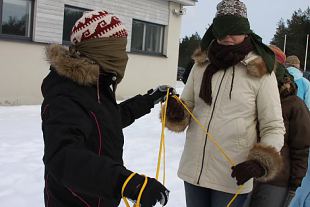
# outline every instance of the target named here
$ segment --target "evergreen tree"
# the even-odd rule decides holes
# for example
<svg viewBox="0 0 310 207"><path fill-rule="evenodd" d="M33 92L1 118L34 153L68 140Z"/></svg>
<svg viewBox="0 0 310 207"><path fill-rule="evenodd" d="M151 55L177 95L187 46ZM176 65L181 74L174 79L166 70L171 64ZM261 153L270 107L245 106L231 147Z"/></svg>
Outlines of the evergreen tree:
<svg viewBox="0 0 310 207"><path fill-rule="evenodd" d="M301 66L303 69L305 54L306 46L307 34L310 34L310 8L308 7L305 11L299 10L294 12L291 19L287 20L286 26L282 18L279 23L275 34L271 43L283 49L284 40L284 36L287 35L286 54L287 56L294 55L298 56L301 62ZM310 71L310 57L309 51L310 53L309 46L308 48L307 67Z"/></svg>
<svg viewBox="0 0 310 207"><path fill-rule="evenodd" d="M199 46L201 39L201 38L197 32L196 33L191 35L190 37L186 36L183 38L180 44L179 51L179 55L178 66L181 67L185 68L191 60L191 57L193 53Z"/></svg>
<svg viewBox="0 0 310 207"><path fill-rule="evenodd" d="M284 49L284 44L285 34L287 34L287 28L286 28L284 20L281 17L281 19L278 23L278 27L276 31L276 34L274 36L271 44L275 45L282 49L283 51Z"/></svg>

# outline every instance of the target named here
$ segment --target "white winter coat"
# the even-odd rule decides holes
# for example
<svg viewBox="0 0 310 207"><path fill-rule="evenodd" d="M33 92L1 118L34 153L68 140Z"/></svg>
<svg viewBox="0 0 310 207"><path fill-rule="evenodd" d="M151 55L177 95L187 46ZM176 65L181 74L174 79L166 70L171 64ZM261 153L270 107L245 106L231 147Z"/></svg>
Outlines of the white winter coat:
<svg viewBox="0 0 310 207"><path fill-rule="evenodd" d="M214 74L212 78L212 106L207 105L199 96L200 89L202 78L208 62L208 59L203 63L197 63L194 65L184 89L181 97L193 111L193 113L224 150L227 154L236 164L250 159L254 159L260 162L266 168L267 172L263 179L268 180L278 171L279 165L278 153L283 146L285 129L283 122L279 95L276 78L274 72L261 74L264 69L266 71L265 65L260 57L252 52L247 55L243 61L225 71L221 70ZM179 167L178 176L185 181L194 185L234 194L238 188L235 178L231 177L231 165L224 157L216 146L211 141L206 138L206 134L196 123L192 118L190 121L186 134L186 141ZM251 178L244 186L242 193L247 193L251 191L253 183ZM257 126L259 130L260 144L256 144L258 139ZM230 99L230 90L232 90Z"/></svg>

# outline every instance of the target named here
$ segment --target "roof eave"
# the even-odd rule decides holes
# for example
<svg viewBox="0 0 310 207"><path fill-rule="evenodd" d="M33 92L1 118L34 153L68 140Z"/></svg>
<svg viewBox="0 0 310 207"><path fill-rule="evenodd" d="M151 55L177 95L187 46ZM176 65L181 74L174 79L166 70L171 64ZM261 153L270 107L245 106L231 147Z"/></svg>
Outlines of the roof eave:
<svg viewBox="0 0 310 207"><path fill-rule="evenodd" d="M168 0L172 2L178 3L184 6L195 6L195 4L199 1L197 0Z"/></svg>

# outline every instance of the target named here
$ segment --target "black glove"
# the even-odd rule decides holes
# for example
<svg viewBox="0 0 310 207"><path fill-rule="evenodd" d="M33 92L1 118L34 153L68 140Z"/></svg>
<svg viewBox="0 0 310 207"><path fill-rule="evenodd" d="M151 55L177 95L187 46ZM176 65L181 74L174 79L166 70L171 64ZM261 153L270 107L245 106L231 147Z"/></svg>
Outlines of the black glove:
<svg viewBox="0 0 310 207"><path fill-rule="evenodd" d="M167 91L169 88L169 95L173 95L177 93L176 92L174 88L167 85L161 85L154 89L150 89L147 93L149 96L153 101L154 105L160 102L162 102L164 101L166 97Z"/></svg>
<svg viewBox="0 0 310 207"><path fill-rule="evenodd" d="M232 172L231 176L236 178L237 182L237 185L241 185L248 181L250 179L255 177L256 178L263 176L265 174L265 170L257 161L253 160L249 160L244 162L238 164L238 165L232 167Z"/></svg>
<svg viewBox="0 0 310 207"><path fill-rule="evenodd" d="M159 182L156 179L148 177L148 181L146 186L142 194L140 202L141 202L141 207L150 207L155 206L158 201L162 205L166 205L168 201L169 194L169 190L168 190ZM129 182L126 187L124 191L124 196L135 201L136 201L140 191L145 179L145 177L138 174L135 174L131 180Z"/></svg>

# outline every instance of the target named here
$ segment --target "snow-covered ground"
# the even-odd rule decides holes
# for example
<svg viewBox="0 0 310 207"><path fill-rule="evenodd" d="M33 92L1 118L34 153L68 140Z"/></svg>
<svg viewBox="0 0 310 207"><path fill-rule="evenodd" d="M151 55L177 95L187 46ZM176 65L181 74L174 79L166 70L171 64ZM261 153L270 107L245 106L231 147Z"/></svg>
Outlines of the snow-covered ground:
<svg viewBox="0 0 310 207"><path fill-rule="evenodd" d="M37 207L44 206L43 195L44 182L43 177L43 172L44 168L42 160L44 146L41 129L40 106L18 106L14 107L0 107L0 207ZM155 178L156 172L157 161L161 132L161 124L159 120L159 104L149 114L143 117L124 130L125 137L124 156L125 166L129 169ZM166 186L170 191L170 198L167 206L174 207L185 207L185 200L183 183L177 176L177 170L185 139L185 133L177 134L173 133L166 130ZM179 81L176 87L179 93L182 91L182 85ZM122 201L121 207L125 206Z"/></svg>

